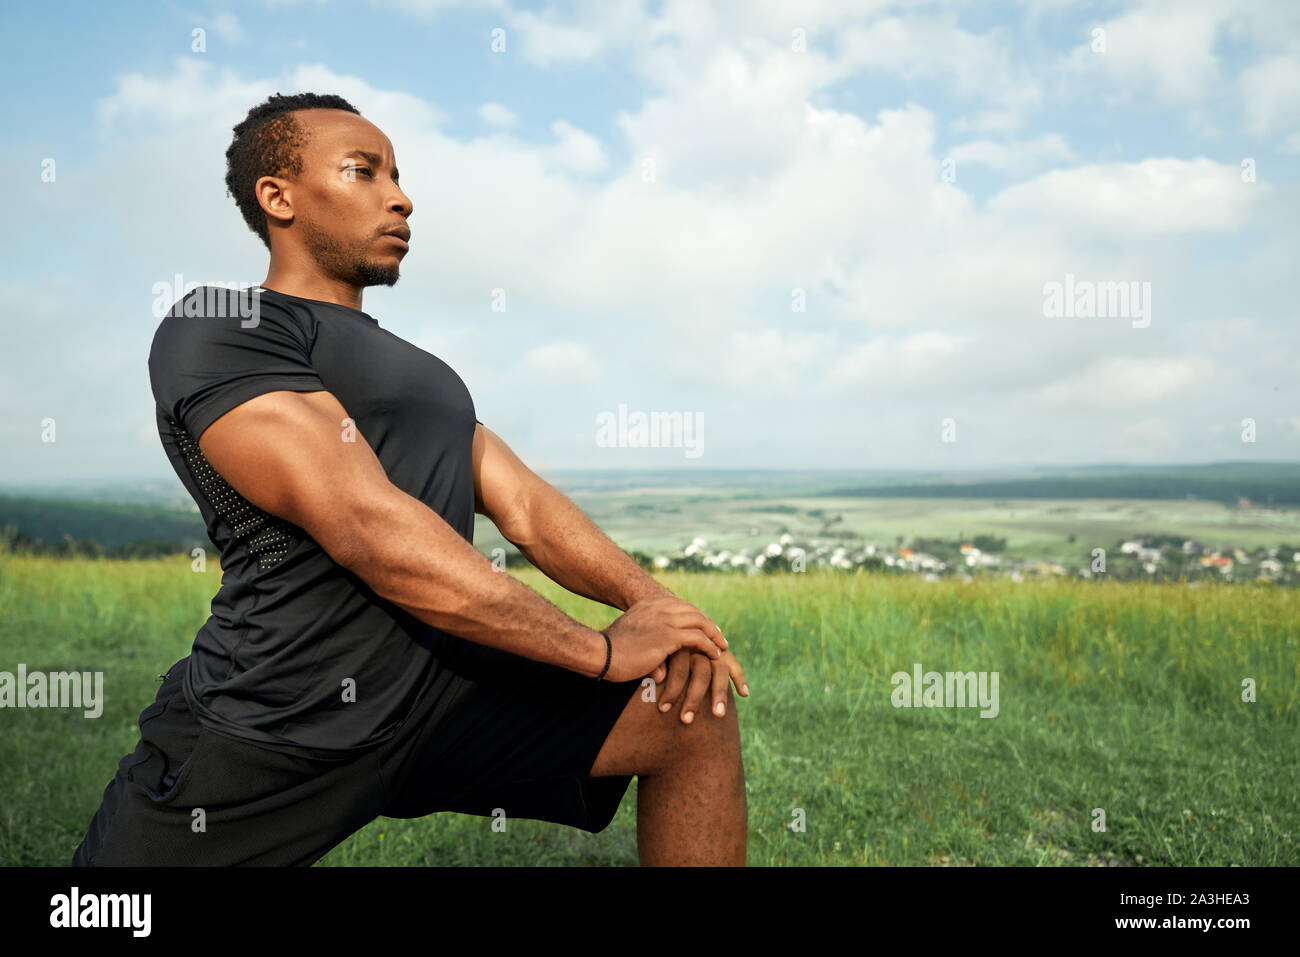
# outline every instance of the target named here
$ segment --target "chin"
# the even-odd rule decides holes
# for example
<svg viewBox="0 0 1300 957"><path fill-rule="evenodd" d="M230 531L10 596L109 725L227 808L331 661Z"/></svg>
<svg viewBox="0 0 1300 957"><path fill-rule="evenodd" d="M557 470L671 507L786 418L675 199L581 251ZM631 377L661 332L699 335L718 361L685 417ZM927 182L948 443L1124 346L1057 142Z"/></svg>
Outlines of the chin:
<svg viewBox="0 0 1300 957"><path fill-rule="evenodd" d="M378 285L393 286L400 277L399 266L371 262L364 265L359 272L358 285L365 287Z"/></svg>

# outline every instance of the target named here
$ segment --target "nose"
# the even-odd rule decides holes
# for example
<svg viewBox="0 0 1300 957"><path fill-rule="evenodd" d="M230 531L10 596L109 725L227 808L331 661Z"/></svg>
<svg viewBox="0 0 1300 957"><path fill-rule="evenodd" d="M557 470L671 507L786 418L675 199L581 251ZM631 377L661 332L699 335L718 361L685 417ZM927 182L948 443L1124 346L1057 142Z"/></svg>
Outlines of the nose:
<svg viewBox="0 0 1300 957"><path fill-rule="evenodd" d="M400 188L394 185L394 193L389 199L387 207L390 211L402 214L408 217L413 213L414 208L413 203L410 199Z"/></svg>

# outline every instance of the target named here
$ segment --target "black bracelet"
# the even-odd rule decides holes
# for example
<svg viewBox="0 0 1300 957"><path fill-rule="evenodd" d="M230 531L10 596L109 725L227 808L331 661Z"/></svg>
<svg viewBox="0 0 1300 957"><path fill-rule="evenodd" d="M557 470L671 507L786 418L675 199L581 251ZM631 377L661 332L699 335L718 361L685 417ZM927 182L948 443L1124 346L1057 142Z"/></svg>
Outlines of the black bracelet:
<svg viewBox="0 0 1300 957"><path fill-rule="evenodd" d="M611 639L605 631L601 631L602 636L606 639L607 650L605 666L595 680L602 680L608 671L611 662L612 654L612 648Z"/></svg>

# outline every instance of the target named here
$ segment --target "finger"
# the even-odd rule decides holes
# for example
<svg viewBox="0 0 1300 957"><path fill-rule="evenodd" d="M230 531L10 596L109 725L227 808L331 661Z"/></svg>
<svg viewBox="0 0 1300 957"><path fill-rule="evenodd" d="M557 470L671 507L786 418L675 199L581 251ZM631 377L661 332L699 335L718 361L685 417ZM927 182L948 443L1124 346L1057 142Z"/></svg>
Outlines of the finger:
<svg viewBox="0 0 1300 957"><path fill-rule="evenodd" d="M712 714L719 718L725 716L725 705L729 681L731 677L731 669L729 659L732 655L726 655L721 659L711 663L712 690Z"/></svg>
<svg viewBox="0 0 1300 957"><path fill-rule="evenodd" d="M748 697L749 693L747 682L743 668L734 654L729 653L726 657L729 668L729 673L739 693L743 696Z"/></svg>
<svg viewBox="0 0 1300 957"><path fill-rule="evenodd" d="M680 632L681 647L701 652L712 659L720 658L723 652L712 638L699 628L687 628Z"/></svg>
<svg viewBox="0 0 1300 957"><path fill-rule="evenodd" d="M655 685L660 685L664 681L666 674L666 667L665 663L662 663L656 667L650 676Z"/></svg>
<svg viewBox="0 0 1300 957"><path fill-rule="evenodd" d="M697 607L685 602L681 602L665 610L667 615L672 622L680 627L699 627L712 637L725 641L720 628L710 617Z"/></svg>
<svg viewBox="0 0 1300 957"><path fill-rule="evenodd" d="M720 629L713 621L697 609L679 611L668 619L672 625L686 629L697 629L719 648L726 650L727 642Z"/></svg>
<svg viewBox="0 0 1300 957"><path fill-rule="evenodd" d="M703 655L691 654L691 678L682 707L681 720L690 725L704 703L712 678L713 662Z"/></svg>
<svg viewBox="0 0 1300 957"><path fill-rule="evenodd" d="M659 703L661 712L667 712L682 693L689 677L691 652L687 650L672 653L667 662L667 673Z"/></svg>

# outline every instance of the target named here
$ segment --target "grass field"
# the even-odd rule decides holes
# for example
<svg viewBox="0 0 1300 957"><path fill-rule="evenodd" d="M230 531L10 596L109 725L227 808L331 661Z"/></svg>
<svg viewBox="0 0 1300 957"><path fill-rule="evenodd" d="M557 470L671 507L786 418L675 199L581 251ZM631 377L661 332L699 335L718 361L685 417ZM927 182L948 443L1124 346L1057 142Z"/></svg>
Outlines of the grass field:
<svg viewBox="0 0 1300 957"><path fill-rule="evenodd" d="M1300 729L1300 593L1293 589L1067 582L943 581L812 571L771 576L664 575L662 580L719 621L748 674L752 697L738 700L747 779L750 864L1057 864L1300 865L1297 734ZM64 709L0 709L0 865L62 865L68 863L120 759L137 741L136 718L156 692L158 674L187 652L220 580L216 565L197 575L183 559L123 562L0 556L0 671L104 671L105 709L98 720ZM443 814L417 820L378 819L327 854L321 865L635 864L635 782L613 823L599 836L535 821L511 820L505 833L493 832L489 818ZM975 709L906 709L892 707L890 675L918 663L928 670L999 672L999 715L982 719ZM561 591L530 569L518 575L584 622L606 624L615 612ZM1242 679L1255 679L1258 702L1241 701ZM1106 831L1091 829L1093 808L1105 809ZM806 830L789 827L802 809Z"/></svg>

